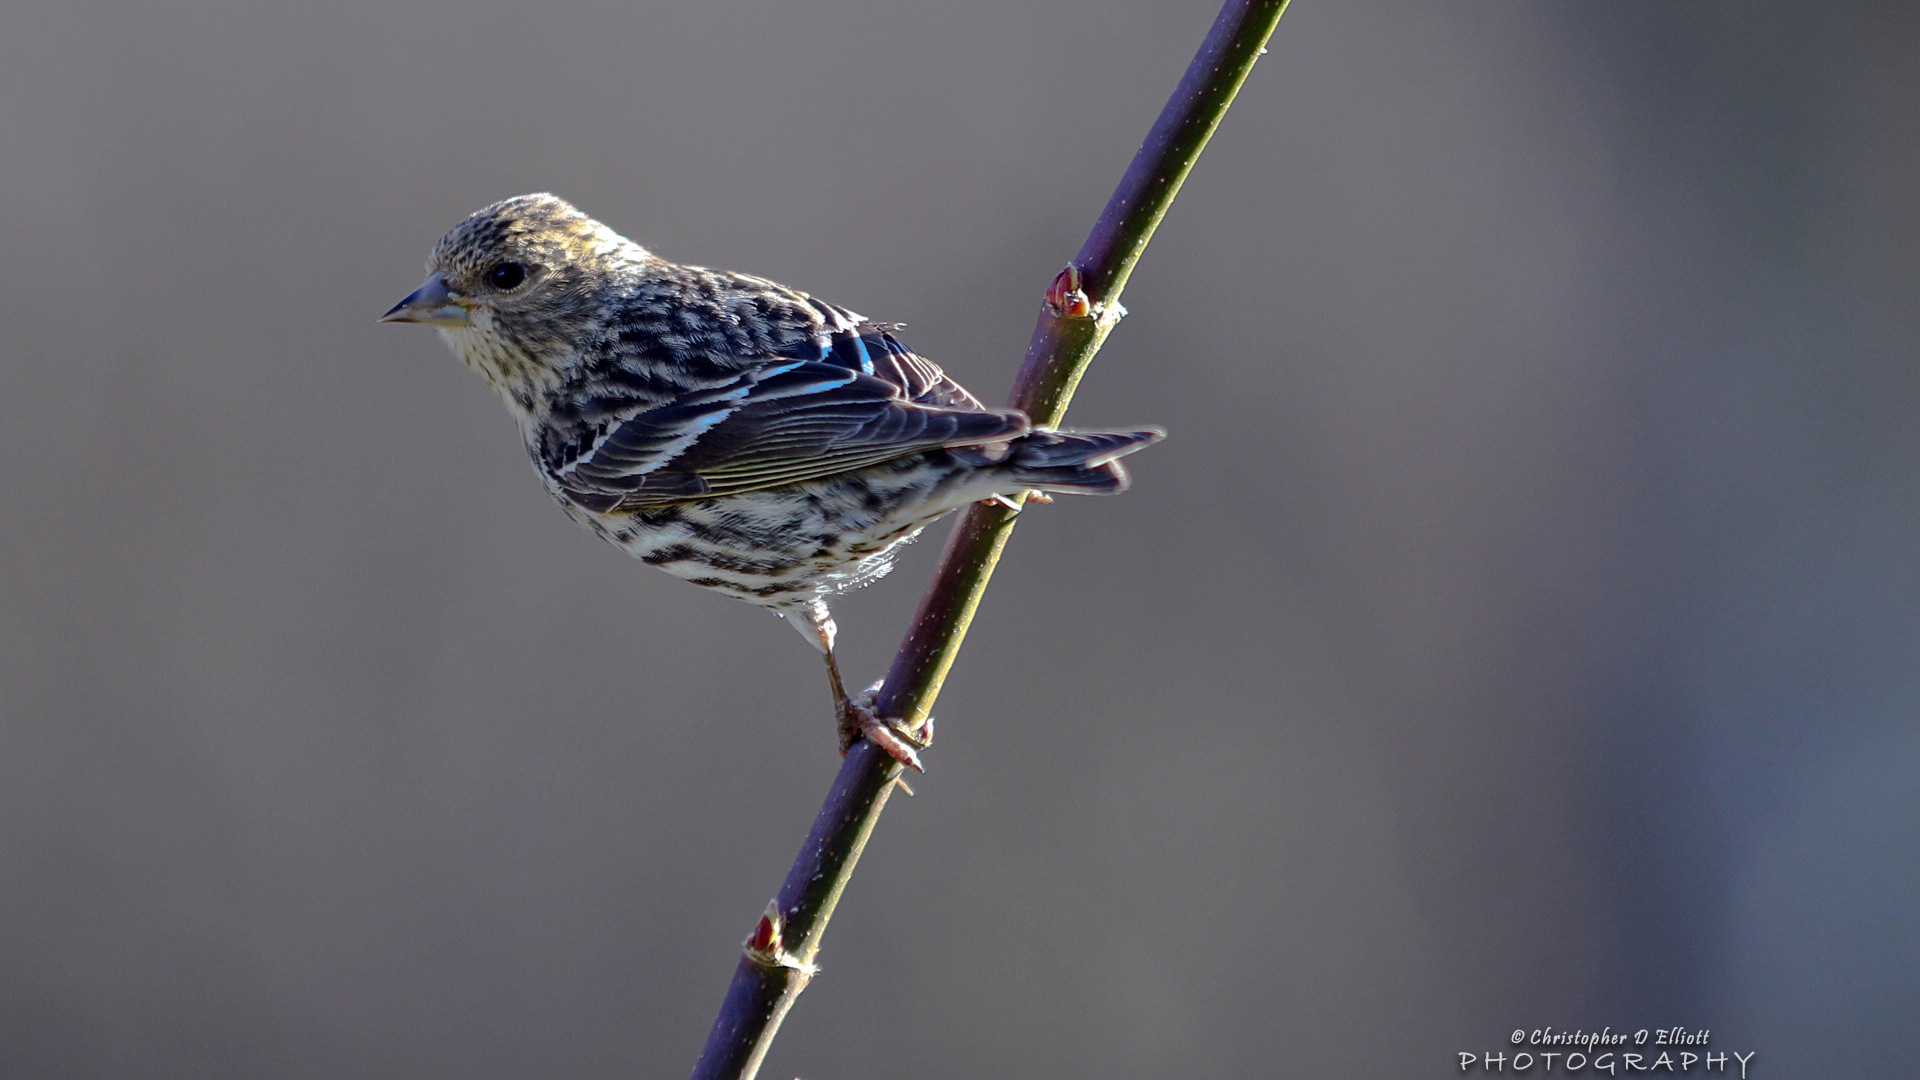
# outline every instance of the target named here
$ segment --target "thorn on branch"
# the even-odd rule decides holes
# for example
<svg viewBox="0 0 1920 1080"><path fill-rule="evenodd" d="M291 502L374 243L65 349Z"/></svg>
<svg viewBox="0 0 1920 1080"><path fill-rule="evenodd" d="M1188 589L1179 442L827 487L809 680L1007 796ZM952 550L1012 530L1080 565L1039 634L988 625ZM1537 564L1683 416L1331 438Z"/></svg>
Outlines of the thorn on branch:
<svg viewBox="0 0 1920 1080"><path fill-rule="evenodd" d="M783 939L785 920L776 900L770 902L749 938L743 942L743 950L747 957L764 966L789 969L812 975L815 969L786 950Z"/></svg>
<svg viewBox="0 0 1920 1080"><path fill-rule="evenodd" d="M742 945L748 955L765 963L775 963L775 958L782 950L783 918L775 901L770 901L766 911L759 920L753 932Z"/></svg>
<svg viewBox="0 0 1920 1080"><path fill-rule="evenodd" d="M1083 291L1083 276L1079 266L1070 263L1055 278L1046 292L1046 303L1049 311L1057 317L1068 318L1091 318L1094 311L1088 295Z"/></svg>

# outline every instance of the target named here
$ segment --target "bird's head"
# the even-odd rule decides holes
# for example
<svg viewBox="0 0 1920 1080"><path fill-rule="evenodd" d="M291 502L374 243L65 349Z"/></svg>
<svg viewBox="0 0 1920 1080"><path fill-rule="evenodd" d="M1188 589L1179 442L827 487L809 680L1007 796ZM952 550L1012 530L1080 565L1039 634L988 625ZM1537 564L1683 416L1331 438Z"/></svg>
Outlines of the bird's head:
<svg viewBox="0 0 1920 1080"><path fill-rule="evenodd" d="M649 253L552 194L523 195L494 204L467 217L440 239L427 262L427 281L383 316L381 320L436 326L455 353L509 398L527 407L540 385L550 382L573 355L573 347L602 315L606 283L622 268L651 258Z"/></svg>

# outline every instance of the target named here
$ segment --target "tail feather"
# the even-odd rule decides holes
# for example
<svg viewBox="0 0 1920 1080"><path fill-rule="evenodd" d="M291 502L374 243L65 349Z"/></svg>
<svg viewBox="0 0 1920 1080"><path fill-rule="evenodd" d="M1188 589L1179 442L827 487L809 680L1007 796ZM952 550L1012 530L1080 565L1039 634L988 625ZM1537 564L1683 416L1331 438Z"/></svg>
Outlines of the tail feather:
<svg viewBox="0 0 1920 1080"><path fill-rule="evenodd" d="M1036 429L1012 441L1003 458L997 462L982 460L979 464L996 464L1024 486L1048 492L1075 494L1116 494L1125 490L1131 479L1118 460L1165 437L1165 432L1155 427L1119 432Z"/></svg>

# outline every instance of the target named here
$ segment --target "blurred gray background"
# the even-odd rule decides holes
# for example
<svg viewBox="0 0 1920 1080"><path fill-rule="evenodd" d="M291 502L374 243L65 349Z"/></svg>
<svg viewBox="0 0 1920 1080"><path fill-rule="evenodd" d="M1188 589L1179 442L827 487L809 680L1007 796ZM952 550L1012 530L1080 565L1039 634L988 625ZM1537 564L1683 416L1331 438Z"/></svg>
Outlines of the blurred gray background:
<svg viewBox="0 0 1920 1080"><path fill-rule="evenodd" d="M799 1004L767 1077L1458 1076L1457 1053L1502 1051L1513 1028L1710 1028L1711 1050L1757 1053L1755 1076L1910 1076L1920 1050L1920 296L1920 16L1912 5L1299 2L1165 224L1124 299L1131 310L1074 404L1082 424L1165 424L1123 499L1066 501L1026 516L943 700L930 775L889 811L826 942L826 974ZM374 322L418 282L429 245L464 213L509 194L551 189L669 257L763 273L886 320L988 399L1008 387L1045 285L1080 241L1214 14L1212 2L346 4L285 11L237 1L29 4L0 14L0 486L0 1075L10 1078L675 1077L691 1068L746 933L780 879L837 765L818 658L776 620L646 569L569 523L538 488L503 408L429 333ZM930 537L889 581L840 605L846 663L863 682L884 667L938 550Z"/></svg>

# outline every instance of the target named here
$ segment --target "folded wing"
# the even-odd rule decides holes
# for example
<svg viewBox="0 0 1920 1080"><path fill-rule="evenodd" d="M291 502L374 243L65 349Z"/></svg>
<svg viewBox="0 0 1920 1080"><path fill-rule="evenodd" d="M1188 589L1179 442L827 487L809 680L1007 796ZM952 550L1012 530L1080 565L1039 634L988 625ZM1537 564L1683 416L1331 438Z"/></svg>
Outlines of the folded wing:
<svg viewBox="0 0 1920 1080"><path fill-rule="evenodd" d="M715 497L820 479L939 447L971 445L1010 439L1028 431L1028 418L1016 411L989 411L932 363L911 352L879 324L861 323L806 341L791 354L750 369L723 384L682 394L671 401L613 419L604 435L555 471L565 495L592 510L634 509L697 498Z"/></svg>

